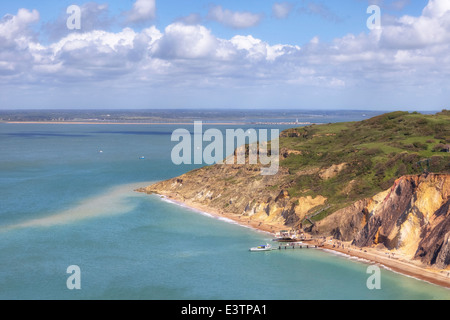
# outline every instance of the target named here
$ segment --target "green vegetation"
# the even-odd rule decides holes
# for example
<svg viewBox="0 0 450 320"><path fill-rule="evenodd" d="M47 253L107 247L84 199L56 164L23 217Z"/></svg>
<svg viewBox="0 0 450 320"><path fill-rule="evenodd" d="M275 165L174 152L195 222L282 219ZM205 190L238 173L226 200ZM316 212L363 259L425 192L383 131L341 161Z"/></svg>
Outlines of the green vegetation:
<svg viewBox="0 0 450 320"><path fill-rule="evenodd" d="M293 197L324 195L332 207L315 218L320 220L328 214L366 197L370 197L390 187L396 179L404 175L427 172L442 173L450 173L450 154L448 150L450 143L450 111L445 110L435 115L425 115L417 113L395 112L382 115L364 121L321 125L314 125L284 131L280 140L280 148L292 151L280 162L281 166L290 169L288 193ZM333 177L327 179L321 178L320 174L324 169L343 163L348 164ZM302 174L306 169L319 168L314 174Z"/></svg>

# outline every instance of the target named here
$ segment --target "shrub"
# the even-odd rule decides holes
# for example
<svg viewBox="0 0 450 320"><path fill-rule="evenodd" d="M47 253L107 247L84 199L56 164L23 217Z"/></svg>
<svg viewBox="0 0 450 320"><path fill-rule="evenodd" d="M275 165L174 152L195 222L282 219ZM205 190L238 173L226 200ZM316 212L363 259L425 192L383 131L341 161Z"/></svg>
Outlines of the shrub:
<svg viewBox="0 0 450 320"><path fill-rule="evenodd" d="M435 145L432 149L433 152L441 152L445 147L445 145L443 144L439 144Z"/></svg>
<svg viewBox="0 0 450 320"><path fill-rule="evenodd" d="M370 156L374 156L379 154L383 152L382 151L380 148L370 148L372 149L368 149L364 151L364 155Z"/></svg>

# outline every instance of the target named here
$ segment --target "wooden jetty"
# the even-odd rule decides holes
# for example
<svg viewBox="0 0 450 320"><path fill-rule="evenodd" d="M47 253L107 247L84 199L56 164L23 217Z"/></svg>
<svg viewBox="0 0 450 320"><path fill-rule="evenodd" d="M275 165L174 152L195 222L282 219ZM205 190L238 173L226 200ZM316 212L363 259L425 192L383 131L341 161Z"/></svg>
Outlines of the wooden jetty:
<svg viewBox="0 0 450 320"><path fill-rule="evenodd" d="M287 250L304 249L314 249L322 247L323 246L318 245L304 244L296 244L292 243L289 245L280 245L277 247L272 248L275 250Z"/></svg>

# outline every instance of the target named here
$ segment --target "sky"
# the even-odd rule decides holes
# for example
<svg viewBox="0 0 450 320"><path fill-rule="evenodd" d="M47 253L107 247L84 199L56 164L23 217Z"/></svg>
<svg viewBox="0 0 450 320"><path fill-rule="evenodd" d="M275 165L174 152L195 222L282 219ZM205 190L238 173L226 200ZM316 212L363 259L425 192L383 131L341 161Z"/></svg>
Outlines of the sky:
<svg viewBox="0 0 450 320"><path fill-rule="evenodd" d="M285 1L267 0L107 0L86 2L71 0L21 0L0 2L0 109L170 109L193 108L242 109L331 109L437 111L450 106L450 0L289 0ZM75 16L70 6L80 8L80 16ZM375 28L373 22L380 22Z"/></svg>

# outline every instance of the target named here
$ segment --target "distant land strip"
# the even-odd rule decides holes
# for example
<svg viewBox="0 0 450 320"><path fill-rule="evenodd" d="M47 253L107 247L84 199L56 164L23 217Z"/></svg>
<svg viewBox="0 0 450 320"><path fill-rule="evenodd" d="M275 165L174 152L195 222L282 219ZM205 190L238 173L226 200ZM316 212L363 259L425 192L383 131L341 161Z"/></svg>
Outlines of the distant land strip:
<svg viewBox="0 0 450 320"><path fill-rule="evenodd" d="M192 125L195 121L189 122L160 122L162 123L154 122L105 122L91 121L93 122L85 121L5 121L2 123L13 124L71 124L86 125L93 124L91 125L104 124L129 125ZM203 122L204 125L267 125L275 125L273 124L282 125L311 125L316 123L306 122Z"/></svg>

